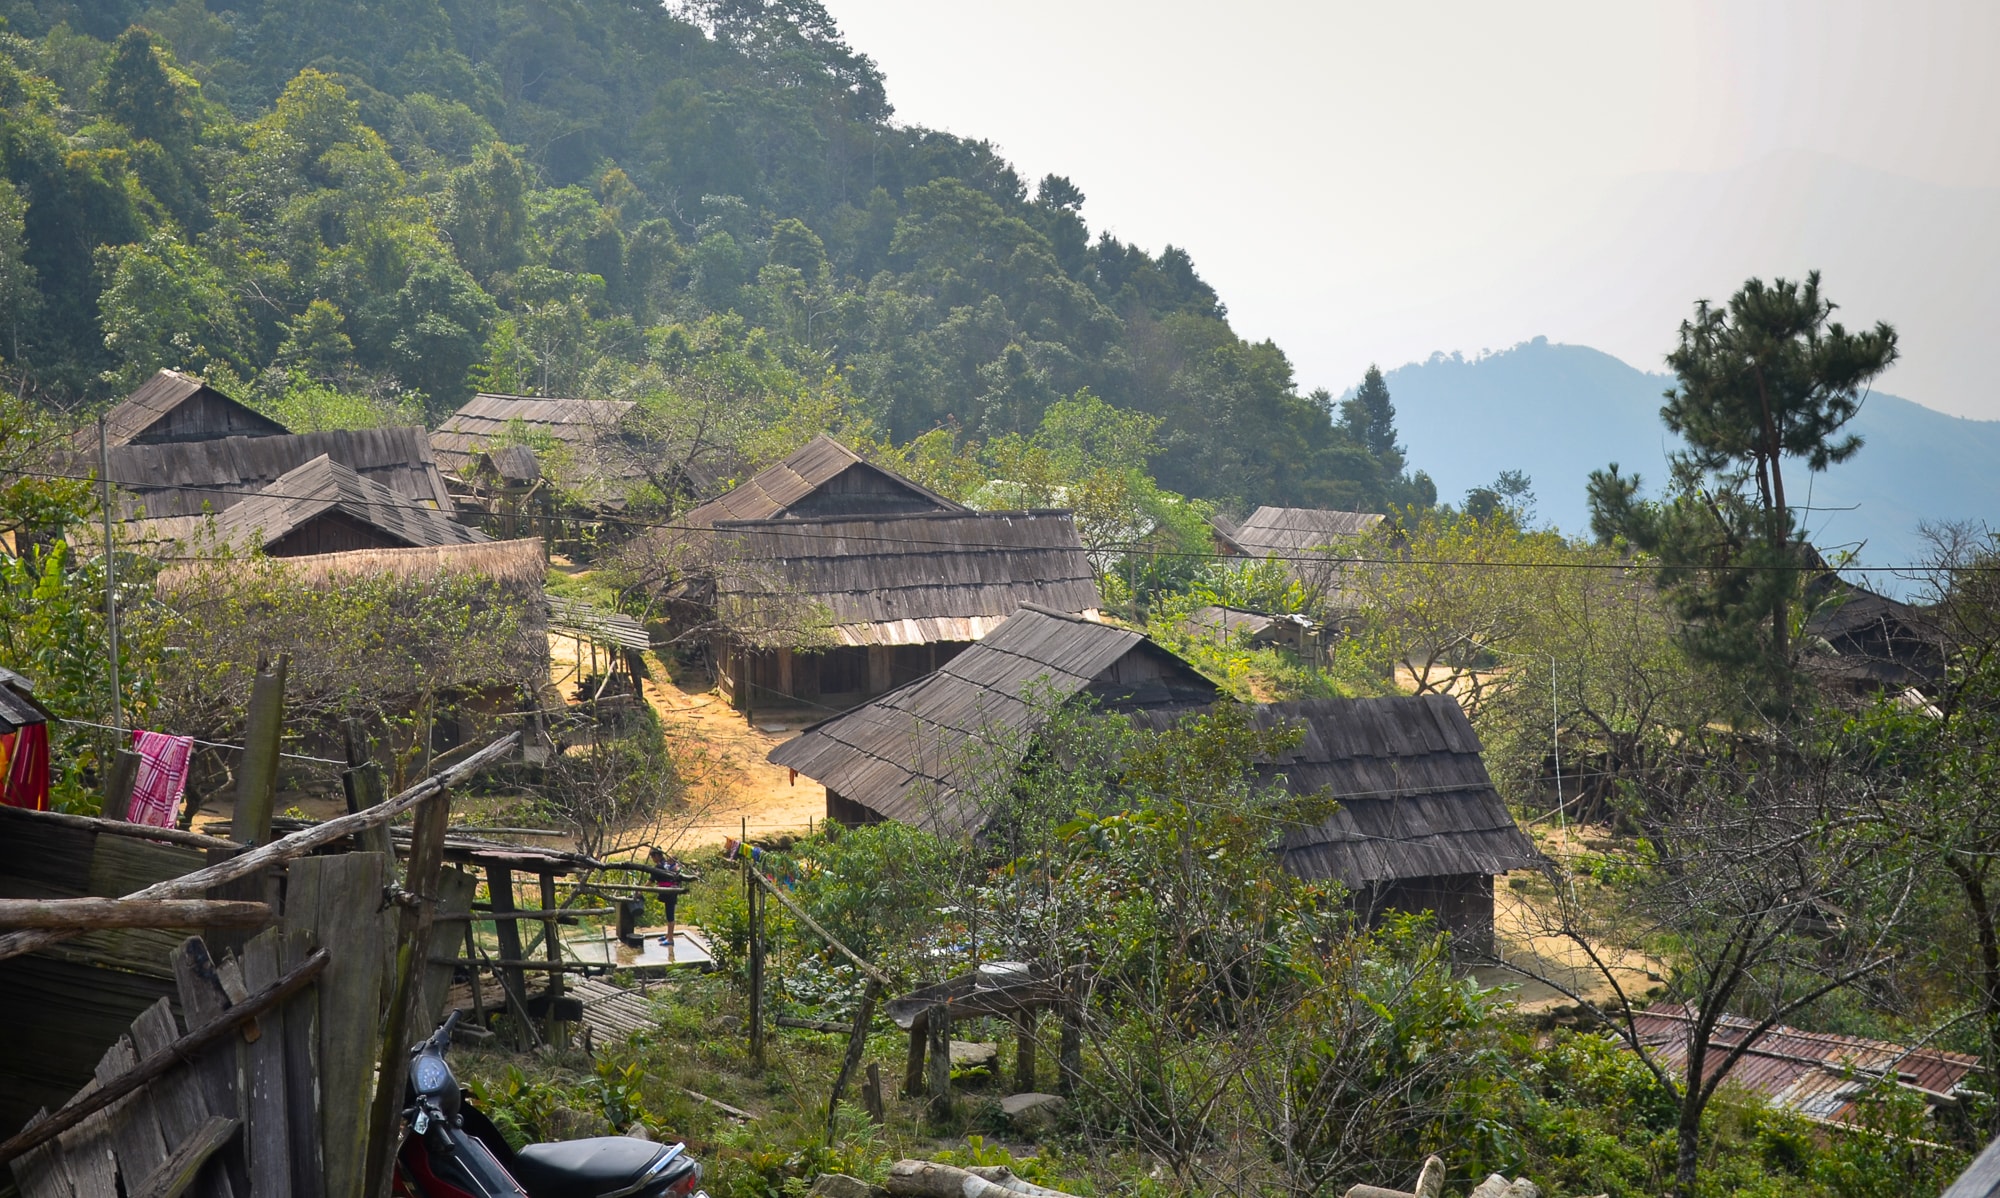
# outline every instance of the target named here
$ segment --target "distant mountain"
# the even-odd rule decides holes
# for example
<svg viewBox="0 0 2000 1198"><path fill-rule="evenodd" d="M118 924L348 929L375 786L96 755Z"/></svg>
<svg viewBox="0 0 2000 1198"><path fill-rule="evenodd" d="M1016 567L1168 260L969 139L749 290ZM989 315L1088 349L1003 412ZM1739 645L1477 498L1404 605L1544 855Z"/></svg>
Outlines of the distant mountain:
<svg viewBox="0 0 2000 1198"><path fill-rule="evenodd" d="M1588 473L1613 461L1645 477L1649 494L1664 480L1666 454L1678 443L1662 426L1658 413L1672 377L1643 371L1598 350L1537 339L1475 359L1439 354L1386 373L1411 462L1432 474L1442 499L1454 500L1508 468L1526 471L1533 481L1539 519L1574 534L1588 534L1585 484ZM2000 520L2000 422L1955 418L1896 396L1871 394L1854 425L1866 444L1856 457L1819 475L1807 475L1801 462L1787 474L1787 492L1796 501L1809 495L1813 540L1824 548L1858 547L1863 565L1894 565L1923 559L1922 523L1961 519Z"/></svg>

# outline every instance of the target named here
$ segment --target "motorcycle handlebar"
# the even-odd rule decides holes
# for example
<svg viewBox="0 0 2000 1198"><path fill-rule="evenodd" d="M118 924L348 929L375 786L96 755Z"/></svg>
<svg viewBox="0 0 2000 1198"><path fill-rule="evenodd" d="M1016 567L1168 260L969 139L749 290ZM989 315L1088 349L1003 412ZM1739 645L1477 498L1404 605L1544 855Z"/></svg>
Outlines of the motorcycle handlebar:
<svg viewBox="0 0 2000 1198"><path fill-rule="evenodd" d="M454 1009L430 1037L412 1048L411 1053L414 1057L428 1050L435 1050L440 1056L449 1044L454 1030L463 1013Z"/></svg>

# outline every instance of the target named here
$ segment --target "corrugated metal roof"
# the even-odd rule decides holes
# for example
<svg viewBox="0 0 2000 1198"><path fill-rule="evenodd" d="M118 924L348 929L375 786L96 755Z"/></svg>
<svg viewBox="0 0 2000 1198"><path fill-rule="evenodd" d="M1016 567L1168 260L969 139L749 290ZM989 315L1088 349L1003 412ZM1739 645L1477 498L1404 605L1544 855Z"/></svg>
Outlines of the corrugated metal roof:
<svg viewBox="0 0 2000 1198"><path fill-rule="evenodd" d="M838 641L845 644L917 644L940 640L973 640L1027 603L1077 615L1100 606L1094 576L1068 512L962 512L721 522L714 527L718 606L723 610L761 611L771 601L820 605L826 610ZM762 630L747 626L733 630L750 640L763 639Z"/></svg>
<svg viewBox="0 0 2000 1198"><path fill-rule="evenodd" d="M1341 805L1319 825L1289 831L1280 845L1281 860L1294 875L1310 879L1336 879L1350 887L1418 878L1497 874L1541 865L1542 857L1516 823L1490 780L1478 738L1456 701L1443 695L1314 700L1256 705L1250 712L1258 728L1295 727L1303 732L1301 743L1281 760L1259 764L1259 776L1301 795L1329 792ZM1170 719L1155 711L1134 717L1141 725L1163 730Z"/></svg>
<svg viewBox="0 0 2000 1198"><path fill-rule="evenodd" d="M679 522L702 528L722 521L771 519L799 515L887 514L914 511L963 512L967 509L900 475L867 462L832 437L822 434L777 464L770 466L716 499L687 512ZM799 508L838 480L843 480L842 493L846 498L845 510L801 512Z"/></svg>
<svg viewBox="0 0 2000 1198"><path fill-rule="evenodd" d="M246 435L275 435L289 432L284 426L209 387L200 379L175 370L163 369L105 414L105 443L112 448L143 440L177 408L197 396L228 410L230 424ZM78 430L74 442L80 449L95 449L99 441L95 425Z"/></svg>
<svg viewBox="0 0 2000 1198"><path fill-rule="evenodd" d="M249 495L267 489L279 476L322 455L411 502L447 512L454 507L423 430L412 426L249 437L237 436L194 442L128 445L111 449L107 455L111 481L151 518L198 515L206 511L223 511Z"/></svg>
<svg viewBox="0 0 2000 1198"><path fill-rule="evenodd" d="M817 724L773 750L768 759L821 782L828 790L891 819L950 835L977 831L987 819L977 792L986 784L1012 773L1043 717L1046 703L1062 703L1088 691L1109 709L1128 710L1147 705L1193 706L1214 701L1217 689L1190 667L1140 634L1051 610L1025 606L986 637L935 672L850 711Z"/></svg>
<svg viewBox="0 0 2000 1198"><path fill-rule="evenodd" d="M1855 1117L1855 1101L1874 1080L1893 1075L1898 1082L1934 1094L1949 1095L1978 1064L1977 1057L1836 1034L1812 1032L1780 1025L1759 1036L1728 1073L1728 1083L1759 1096L1772 1105L1823 1121L1848 1122ZM1693 1008L1679 1004L1659 1004L1638 1013L1634 1020L1636 1035L1669 1068L1685 1068L1694 1028ZM1725 1013L1709 1038L1705 1077L1713 1077L1723 1055L1742 1042L1757 1027L1757 1020Z"/></svg>
<svg viewBox="0 0 2000 1198"><path fill-rule="evenodd" d="M236 504L217 518L217 533L226 541L244 547L268 547L314 518L335 511L376 529L411 548L488 541L484 533L453 522L438 513L412 503L322 455L281 476L264 491Z"/></svg>

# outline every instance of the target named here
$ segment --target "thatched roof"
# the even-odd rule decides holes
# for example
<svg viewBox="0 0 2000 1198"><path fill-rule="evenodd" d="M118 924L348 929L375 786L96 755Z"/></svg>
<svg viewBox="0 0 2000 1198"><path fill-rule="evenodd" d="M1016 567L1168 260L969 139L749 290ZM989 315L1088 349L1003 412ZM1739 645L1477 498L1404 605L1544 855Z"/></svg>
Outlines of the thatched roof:
<svg viewBox="0 0 2000 1198"><path fill-rule="evenodd" d="M1247 556L1260 557L1275 555L1281 557L1323 553L1370 530L1385 518L1379 514L1314 509L1261 506L1238 526L1217 525L1217 533L1227 546Z"/></svg>
<svg viewBox="0 0 2000 1198"><path fill-rule="evenodd" d="M483 533L452 521L439 513L410 502L322 454L281 476L268 487L228 509L215 521L220 538L240 548L270 548L310 522L333 514L366 527L409 548L481 542L488 539Z"/></svg>
<svg viewBox="0 0 2000 1198"><path fill-rule="evenodd" d="M720 521L833 516L880 515L919 512L964 512L968 509L900 475L867 462L832 437L822 434L782 461L760 472L716 499L687 512L678 522L695 527L709 527Z"/></svg>
<svg viewBox="0 0 2000 1198"><path fill-rule="evenodd" d="M1446 696L1429 695L1363 699L1315 700L1257 705L1250 712L1257 727L1295 726L1303 730L1302 742L1282 759L1258 766L1259 776L1304 796L1329 791L1341 807L1319 825L1288 831L1279 849L1285 867L1306 879L1335 879L1350 887L1421 878L1497 874L1540 865L1541 856L1507 810L1484 765L1480 741L1456 701ZM1142 726L1164 728L1169 721L1156 712L1135 716Z"/></svg>
<svg viewBox="0 0 2000 1198"><path fill-rule="evenodd" d="M471 462L473 456L517 422L529 432L541 434L572 446L585 447L603 437L616 434L622 421L635 405L624 401L512 396L481 393L476 395L430 434L430 444L442 469L459 473Z"/></svg>
<svg viewBox="0 0 2000 1198"><path fill-rule="evenodd" d="M961 511L905 515L720 522L714 526L717 610L736 634L752 642L770 639L765 630L731 613L769 611L773 604L823 607L838 644L912 644L979 639L1027 603L1071 614L1094 612L1101 600L1070 513L1053 511L974 513Z"/></svg>
<svg viewBox="0 0 2000 1198"><path fill-rule="evenodd" d="M224 511L250 494L266 489L282 475L322 455L410 501L436 510L449 511L454 507L423 430L414 426L265 436L234 436L205 441L121 446L108 451L109 478L129 498L127 508L142 506L147 518L199 515L205 511Z"/></svg>
<svg viewBox="0 0 2000 1198"><path fill-rule="evenodd" d="M358 550L281 559L286 576L305 585L334 588L351 579L387 577L407 581L420 581L448 575L475 575L490 578L509 594L541 596L548 571L539 537L418 547ZM157 586L170 591L202 574L200 563L171 566L157 577ZM538 603L534 605L545 613L547 604Z"/></svg>
<svg viewBox="0 0 2000 1198"><path fill-rule="evenodd" d="M173 370L161 370L105 415L105 443L110 447L205 440L229 436L267 436L287 434L287 428L217 391L198 378ZM99 442L95 423L77 431L73 443L80 449L96 450Z"/></svg>
<svg viewBox="0 0 2000 1198"><path fill-rule="evenodd" d="M976 790L1016 768L1048 707L1087 694L1110 711L1213 703L1218 690L1183 661L1139 634L1041 607L1024 607L985 638L935 672L850 711L814 725L769 753L769 759L818 781L830 791L885 818L949 834L979 831L987 819Z"/></svg>

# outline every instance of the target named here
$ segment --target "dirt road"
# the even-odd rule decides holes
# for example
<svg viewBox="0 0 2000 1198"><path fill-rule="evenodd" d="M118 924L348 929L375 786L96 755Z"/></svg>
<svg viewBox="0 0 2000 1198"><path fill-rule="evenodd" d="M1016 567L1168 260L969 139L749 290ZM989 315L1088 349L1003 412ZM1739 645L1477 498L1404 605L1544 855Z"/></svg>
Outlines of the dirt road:
<svg viewBox="0 0 2000 1198"><path fill-rule="evenodd" d="M788 770L764 760L770 750L795 733L766 733L755 728L713 692L692 695L664 676L644 681L645 696L659 714L672 753L691 788L690 800L697 812L681 843L689 848L718 844L726 837L737 835L746 822L752 837L794 831L802 832L825 817L825 788L802 776L793 781Z"/></svg>

